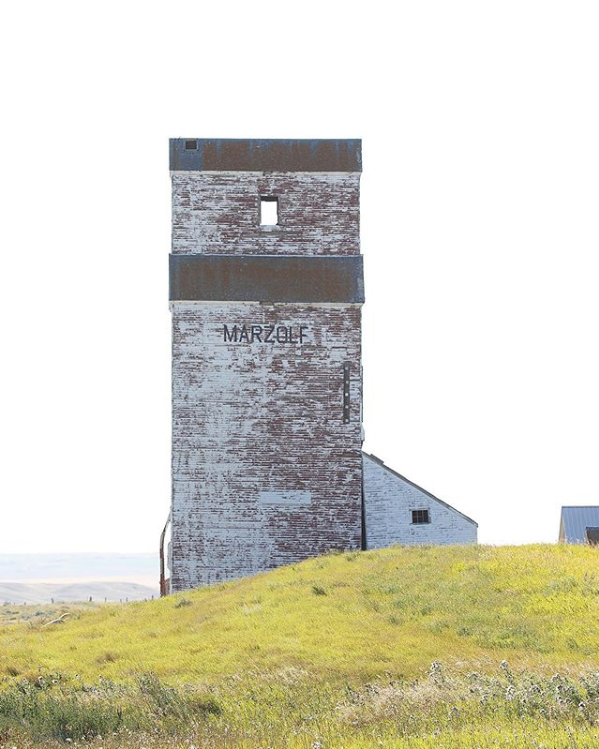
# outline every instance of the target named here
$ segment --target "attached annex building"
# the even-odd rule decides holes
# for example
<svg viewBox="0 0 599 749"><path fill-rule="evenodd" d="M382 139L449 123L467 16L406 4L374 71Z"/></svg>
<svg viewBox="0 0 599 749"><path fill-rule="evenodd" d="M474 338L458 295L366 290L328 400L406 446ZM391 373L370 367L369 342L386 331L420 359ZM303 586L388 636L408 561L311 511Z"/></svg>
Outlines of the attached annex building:
<svg viewBox="0 0 599 749"><path fill-rule="evenodd" d="M169 296L172 315L172 492L167 581L163 548L161 590L165 593L248 575L330 551L375 548L395 543L476 543L476 523L392 471L375 457L362 454L362 398L361 309L365 299L359 228L359 186L361 170L360 140L245 140L173 139L170 143L170 167L172 183L172 241Z"/></svg>
<svg viewBox="0 0 599 749"><path fill-rule="evenodd" d="M375 456L363 453L364 518L366 549L376 549L398 544L431 544L440 545L477 543L477 523L451 506L391 469Z"/></svg>

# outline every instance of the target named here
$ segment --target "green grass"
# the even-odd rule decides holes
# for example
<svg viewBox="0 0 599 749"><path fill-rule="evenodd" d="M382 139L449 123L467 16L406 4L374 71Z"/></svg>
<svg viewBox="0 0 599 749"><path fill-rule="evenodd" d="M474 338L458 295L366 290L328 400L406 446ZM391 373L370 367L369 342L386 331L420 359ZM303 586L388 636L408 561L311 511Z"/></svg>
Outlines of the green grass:
<svg viewBox="0 0 599 749"><path fill-rule="evenodd" d="M518 547L399 547L376 552L329 555L251 578L149 602L73 609L65 623L45 626L41 613L25 622L4 621L0 633L0 736L38 742L89 737L105 732L103 746L119 745L123 732L133 732L129 745L184 746L186 740L215 747L384 747L598 746L599 734L599 553L590 547L546 546Z"/></svg>

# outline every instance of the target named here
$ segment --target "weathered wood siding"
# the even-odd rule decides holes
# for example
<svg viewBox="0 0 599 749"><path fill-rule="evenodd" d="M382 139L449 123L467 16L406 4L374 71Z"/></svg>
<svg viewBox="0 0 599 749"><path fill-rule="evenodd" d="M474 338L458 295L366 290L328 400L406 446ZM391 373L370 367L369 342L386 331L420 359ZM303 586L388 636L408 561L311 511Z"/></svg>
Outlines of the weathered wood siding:
<svg viewBox="0 0 599 749"><path fill-rule="evenodd" d="M360 253L359 234L359 174L351 173L314 174L310 173L237 173L174 172L172 176L172 253L235 254L292 254L356 254ZM280 226L262 228L259 223L260 195L279 195Z"/></svg>
<svg viewBox="0 0 599 749"><path fill-rule="evenodd" d="M361 527L360 311L359 307L314 307L286 305L177 303L173 309L173 486L172 585L175 590L253 573L329 551L360 548ZM224 341L223 326L232 324L289 327L305 326L303 344ZM351 360L351 421L343 423L343 362Z"/></svg>
<svg viewBox="0 0 599 749"><path fill-rule="evenodd" d="M266 304L258 300L247 302L172 302L173 442L172 539L170 549L171 591L179 590L259 572L332 550L360 549L362 470L361 445L361 306L357 304ZM359 254L359 174L208 172L173 172L173 254L300 255ZM277 340L228 340L223 332L225 324L230 332L234 325L291 330L291 344L282 332ZM279 196L279 227L259 227L259 196L273 193ZM350 361L350 422L343 421L343 364ZM303 326L301 343L297 331Z"/></svg>

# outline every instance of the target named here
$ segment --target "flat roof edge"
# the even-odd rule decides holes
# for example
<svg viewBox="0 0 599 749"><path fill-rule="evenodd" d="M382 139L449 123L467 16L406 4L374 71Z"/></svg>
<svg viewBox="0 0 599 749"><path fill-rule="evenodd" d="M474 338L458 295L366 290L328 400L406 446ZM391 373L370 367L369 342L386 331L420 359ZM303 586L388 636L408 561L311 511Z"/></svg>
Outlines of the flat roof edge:
<svg viewBox="0 0 599 749"><path fill-rule="evenodd" d="M362 172L361 139L218 139L196 138L173 138L169 140L170 148L170 171L215 171L338 172Z"/></svg>
<svg viewBox="0 0 599 749"><path fill-rule="evenodd" d="M568 509L599 509L599 505L595 504L591 504L593 505L565 505L561 506L561 510Z"/></svg>

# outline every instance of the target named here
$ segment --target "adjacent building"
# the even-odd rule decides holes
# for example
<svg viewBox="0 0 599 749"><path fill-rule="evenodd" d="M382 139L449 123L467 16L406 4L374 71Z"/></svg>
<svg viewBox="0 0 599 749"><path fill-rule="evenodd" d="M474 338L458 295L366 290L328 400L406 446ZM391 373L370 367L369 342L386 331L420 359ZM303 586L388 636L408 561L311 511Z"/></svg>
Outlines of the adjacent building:
<svg viewBox="0 0 599 749"><path fill-rule="evenodd" d="M559 541L572 544L590 544L594 545L599 543L599 506L563 506L561 510Z"/></svg>

